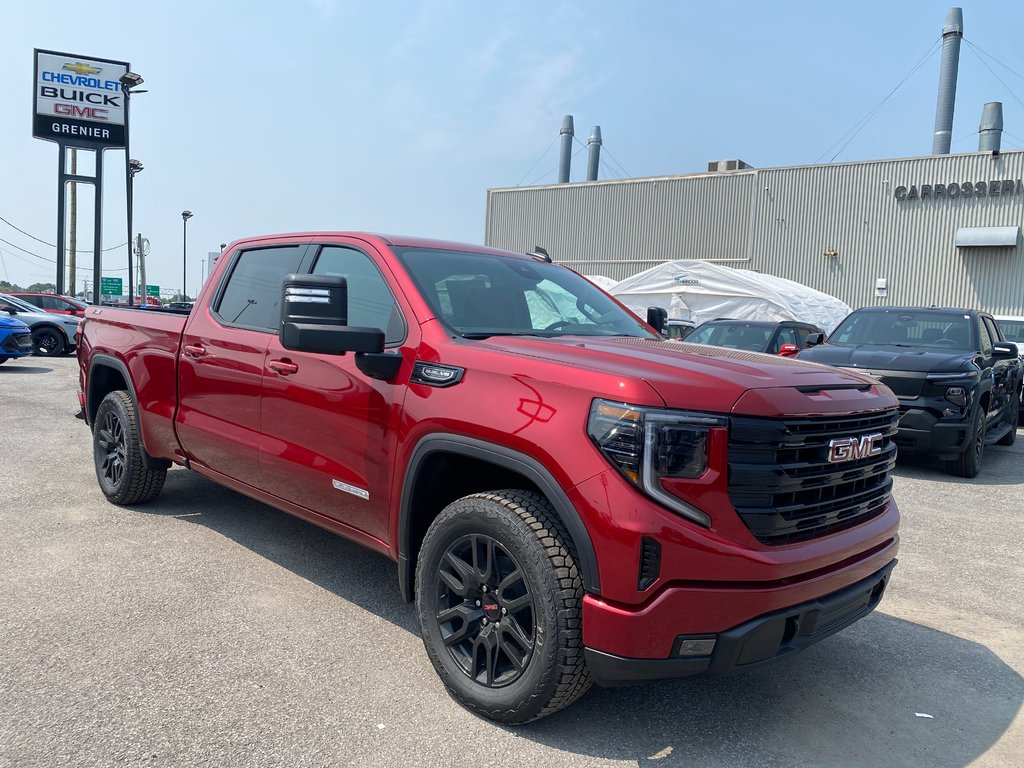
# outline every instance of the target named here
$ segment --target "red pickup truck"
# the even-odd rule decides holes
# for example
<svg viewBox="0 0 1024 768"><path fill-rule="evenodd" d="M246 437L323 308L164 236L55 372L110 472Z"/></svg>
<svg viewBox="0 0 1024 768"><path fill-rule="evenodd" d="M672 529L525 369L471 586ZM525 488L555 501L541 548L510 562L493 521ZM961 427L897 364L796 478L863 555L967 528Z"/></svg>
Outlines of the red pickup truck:
<svg viewBox="0 0 1024 768"><path fill-rule="evenodd" d="M426 651L445 685L462 704L485 716L511 724L534 720L569 705L594 682L609 685L749 667L801 649L864 617L878 604L896 561L898 512L891 495L898 401L878 382L848 372L755 353L670 342L584 278L546 258L454 243L354 233L306 233L239 240L228 246L190 313L90 306L79 347L81 404L92 431L97 478L104 494L117 505L153 500L173 463L358 542L397 560L400 590L416 607Z"/></svg>

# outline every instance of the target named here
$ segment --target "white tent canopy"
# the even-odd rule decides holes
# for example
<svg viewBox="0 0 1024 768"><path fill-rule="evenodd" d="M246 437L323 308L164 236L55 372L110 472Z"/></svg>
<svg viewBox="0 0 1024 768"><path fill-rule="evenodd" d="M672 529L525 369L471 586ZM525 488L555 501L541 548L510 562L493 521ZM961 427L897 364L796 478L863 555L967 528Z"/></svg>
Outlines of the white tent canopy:
<svg viewBox="0 0 1024 768"><path fill-rule="evenodd" d="M815 324L830 333L852 309L848 305L831 296L790 280L747 270L735 269L699 260L678 260L664 263L619 282L607 290L640 317L644 319L648 307L655 306L666 309L670 318L688 320L699 323L718 318L727 318L756 321L772 321L795 320Z"/></svg>

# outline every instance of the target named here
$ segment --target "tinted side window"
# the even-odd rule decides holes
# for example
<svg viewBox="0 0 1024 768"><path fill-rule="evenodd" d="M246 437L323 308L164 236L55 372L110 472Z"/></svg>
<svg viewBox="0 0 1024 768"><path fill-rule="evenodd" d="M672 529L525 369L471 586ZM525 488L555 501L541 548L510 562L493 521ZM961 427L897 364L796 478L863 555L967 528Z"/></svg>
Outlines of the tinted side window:
<svg viewBox="0 0 1024 768"><path fill-rule="evenodd" d="M350 326L376 328L385 331L385 345L401 342L405 337L405 325L393 295L383 276L368 255L356 249L340 246L324 246L313 269L313 274L345 277L347 282L348 304L348 322Z"/></svg>
<svg viewBox="0 0 1024 768"><path fill-rule="evenodd" d="M284 277L298 270L304 248L299 245L251 250L241 253L234 265L222 295L215 310L224 323L259 330L276 332L280 323L280 302Z"/></svg>
<svg viewBox="0 0 1024 768"><path fill-rule="evenodd" d="M981 352L984 354L990 354L992 351L993 341L989 333L989 330L981 318L978 320Z"/></svg>
<svg viewBox="0 0 1024 768"><path fill-rule="evenodd" d="M785 327L780 330L771 350L772 353L778 353L783 344L793 344L799 346L800 342L798 338L796 329L792 327Z"/></svg>
<svg viewBox="0 0 1024 768"><path fill-rule="evenodd" d="M1000 330L992 319L985 317L983 320L993 343L1005 340L1001 335Z"/></svg>

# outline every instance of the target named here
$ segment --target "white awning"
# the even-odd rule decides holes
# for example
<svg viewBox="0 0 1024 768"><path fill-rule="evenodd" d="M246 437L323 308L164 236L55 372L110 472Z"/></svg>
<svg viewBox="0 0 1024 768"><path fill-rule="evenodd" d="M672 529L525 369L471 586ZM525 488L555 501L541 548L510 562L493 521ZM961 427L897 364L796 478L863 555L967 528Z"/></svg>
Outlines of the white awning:
<svg viewBox="0 0 1024 768"><path fill-rule="evenodd" d="M1020 236L1020 226L1010 226L1008 227L964 227L957 229L955 237L955 246L960 247L1016 247Z"/></svg>

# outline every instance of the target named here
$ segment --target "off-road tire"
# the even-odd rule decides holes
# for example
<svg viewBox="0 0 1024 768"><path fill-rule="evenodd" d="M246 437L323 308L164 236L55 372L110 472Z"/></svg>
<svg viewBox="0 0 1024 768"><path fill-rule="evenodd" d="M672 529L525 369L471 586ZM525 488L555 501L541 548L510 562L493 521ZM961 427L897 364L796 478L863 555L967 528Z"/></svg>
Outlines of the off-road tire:
<svg viewBox="0 0 1024 768"><path fill-rule="evenodd" d="M147 468L139 433L138 419L135 407L128 393L121 389L108 394L100 403L93 426L94 465L101 490L110 502L120 505L140 504L150 501L158 495L163 486L167 472L166 468Z"/></svg>
<svg viewBox="0 0 1024 768"><path fill-rule="evenodd" d="M1007 406L1007 421L1011 425L1011 429L1008 433L998 440L998 445L1005 446L1010 446L1014 445L1017 435L1017 429L1019 425L1020 407L1020 401L1019 394L1015 392L1011 397L1010 401Z"/></svg>
<svg viewBox="0 0 1024 768"><path fill-rule="evenodd" d="M44 327L32 332L34 354L40 356L52 357L57 356L63 353L65 346L65 340L62 334L56 329L49 327Z"/></svg>
<svg viewBox="0 0 1024 768"><path fill-rule="evenodd" d="M519 490L501 490L467 496L448 505L431 524L419 552L416 573L416 602L423 643L434 667L451 694L464 707L484 717L507 724L521 724L539 719L568 706L588 690L592 682L584 658L581 611L584 588L571 539L548 501L536 493ZM513 681L499 687L476 681L449 650L438 614L447 588L439 572L449 553L470 539L475 549L477 540L493 541L498 550L506 552L522 572L522 580L532 598L534 642L532 652ZM465 601L467 615L481 614L474 621L466 618L463 627L475 626L479 634L467 642L482 642L487 624L483 611L474 612L472 594ZM500 602L496 591L483 591ZM498 632L498 624L491 623L491 631ZM475 667L476 645L471 663Z"/></svg>
<svg viewBox="0 0 1024 768"><path fill-rule="evenodd" d="M967 478L972 478L978 475L981 467L985 446L986 408L979 403L976 413L973 428L968 436L967 444L964 450L956 460L947 463L947 467L950 473L956 476Z"/></svg>

